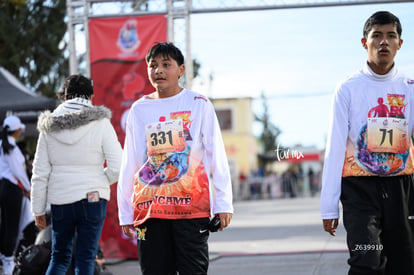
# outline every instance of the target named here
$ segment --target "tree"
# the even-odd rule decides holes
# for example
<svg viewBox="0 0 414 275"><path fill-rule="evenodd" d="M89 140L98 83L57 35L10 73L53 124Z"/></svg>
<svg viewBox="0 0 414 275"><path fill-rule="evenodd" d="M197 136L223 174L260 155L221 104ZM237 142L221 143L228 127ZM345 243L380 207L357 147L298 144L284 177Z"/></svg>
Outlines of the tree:
<svg viewBox="0 0 414 275"><path fill-rule="evenodd" d="M197 59L193 58L193 77L194 79L198 77L199 76L199 72L201 65L201 64Z"/></svg>
<svg viewBox="0 0 414 275"><path fill-rule="evenodd" d="M268 106L268 101L263 91L261 97L263 109L263 112L260 117L256 115L256 120L262 124L262 132L260 135L260 139L263 145L263 152L260 156L261 167L265 167L267 163L271 162L275 160L275 151L277 147L277 141L278 137L281 133L281 130L275 125L271 122Z"/></svg>
<svg viewBox="0 0 414 275"><path fill-rule="evenodd" d="M63 78L69 74L68 59L64 53L67 46L63 39L67 29L65 21L66 9L66 0L2 0L0 3L0 65L7 69L28 87L52 98L61 84Z"/></svg>

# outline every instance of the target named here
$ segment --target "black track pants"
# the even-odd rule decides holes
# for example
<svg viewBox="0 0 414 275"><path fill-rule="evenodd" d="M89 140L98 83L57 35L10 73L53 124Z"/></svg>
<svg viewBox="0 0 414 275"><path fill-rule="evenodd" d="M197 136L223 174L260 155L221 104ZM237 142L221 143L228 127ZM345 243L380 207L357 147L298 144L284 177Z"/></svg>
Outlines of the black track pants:
<svg viewBox="0 0 414 275"><path fill-rule="evenodd" d="M349 275L363 274L408 275L414 275L414 201L413 176L382 177L347 177L342 179L342 187L341 200L343 207L343 214L344 226L347 232L347 243L350 255L348 262L350 266Z"/></svg>

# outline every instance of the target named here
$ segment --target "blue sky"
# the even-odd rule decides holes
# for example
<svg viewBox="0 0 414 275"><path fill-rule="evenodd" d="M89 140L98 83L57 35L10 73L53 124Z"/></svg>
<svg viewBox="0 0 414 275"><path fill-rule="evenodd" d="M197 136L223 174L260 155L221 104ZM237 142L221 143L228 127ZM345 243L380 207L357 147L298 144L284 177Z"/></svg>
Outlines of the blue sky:
<svg viewBox="0 0 414 275"><path fill-rule="evenodd" d="M279 140L280 146L291 147L300 144L304 146L315 146L320 149L324 148L328 131L332 94L338 82L364 65L367 55L360 42L363 25L368 17L378 10L388 10L400 18L403 28L403 45L396 58L396 63L400 70L414 78L414 2L413 3L377 4L318 8L285 9L261 11L196 14L191 15L191 41L192 55L201 63L200 76L195 80L191 89L211 97L251 97L259 99L262 90L269 99L268 103L272 122L282 130ZM261 100L254 100L254 111L261 115ZM84 41L80 40L78 46L82 52L85 46ZM213 82L209 82L209 75L213 74ZM253 130L258 134L260 129L256 126ZM175 32L175 37L179 40L180 34ZM178 46L183 42L176 41ZM110 9L113 13L117 9Z"/></svg>
<svg viewBox="0 0 414 275"><path fill-rule="evenodd" d="M261 91L270 99L268 103L272 120L282 131L279 141L281 145L289 147L299 144L324 148L329 122L331 100L334 89L338 82L361 67L367 59L367 52L361 47L362 28L365 20L376 11L381 10L391 11L400 18L403 28L403 45L396 58L396 63L400 70L414 78L414 20L413 16L414 2L403 4L390 4L297 9L286 9L265 11L201 14L191 15L191 28L192 54L201 64L201 77L194 81L192 89L212 97L229 97L248 96L259 98ZM255 100L255 111L260 114L261 100ZM209 84L208 77L213 74L213 81Z"/></svg>

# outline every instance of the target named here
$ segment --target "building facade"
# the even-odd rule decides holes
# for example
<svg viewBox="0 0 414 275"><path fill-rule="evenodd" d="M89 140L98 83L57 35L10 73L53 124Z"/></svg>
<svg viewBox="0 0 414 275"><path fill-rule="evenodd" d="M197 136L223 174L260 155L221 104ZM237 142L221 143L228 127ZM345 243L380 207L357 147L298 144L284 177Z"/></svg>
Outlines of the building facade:
<svg viewBox="0 0 414 275"><path fill-rule="evenodd" d="M242 183L239 179L247 176L252 171L256 171L258 168L257 156L259 148L257 140L253 132L253 125L255 117L252 108L252 104L253 98L243 97L245 98L221 98L211 99L216 111L222 132L223 139L229 163L232 178L235 197L237 198L240 193Z"/></svg>

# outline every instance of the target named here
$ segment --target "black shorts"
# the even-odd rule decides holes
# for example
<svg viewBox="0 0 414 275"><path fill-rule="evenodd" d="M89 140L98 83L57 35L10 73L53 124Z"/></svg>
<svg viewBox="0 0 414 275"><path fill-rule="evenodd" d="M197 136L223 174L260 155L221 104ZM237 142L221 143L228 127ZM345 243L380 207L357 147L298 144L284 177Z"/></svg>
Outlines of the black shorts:
<svg viewBox="0 0 414 275"><path fill-rule="evenodd" d="M348 262L350 266L349 274L383 274L414 275L414 201L413 177L409 176L381 177L347 177L342 179L342 187L341 200L343 207L343 214L344 226L347 232L347 243L350 255Z"/></svg>
<svg viewBox="0 0 414 275"><path fill-rule="evenodd" d="M149 219L138 227L138 253L142 274L147 275L152 275L159 274L166 275L179 273L181 275L196 275L207 274L209 262L208 243L209 232L208 228L209 218L199 218L197 219L181 219L177 220L157 219Z"/></svg>

